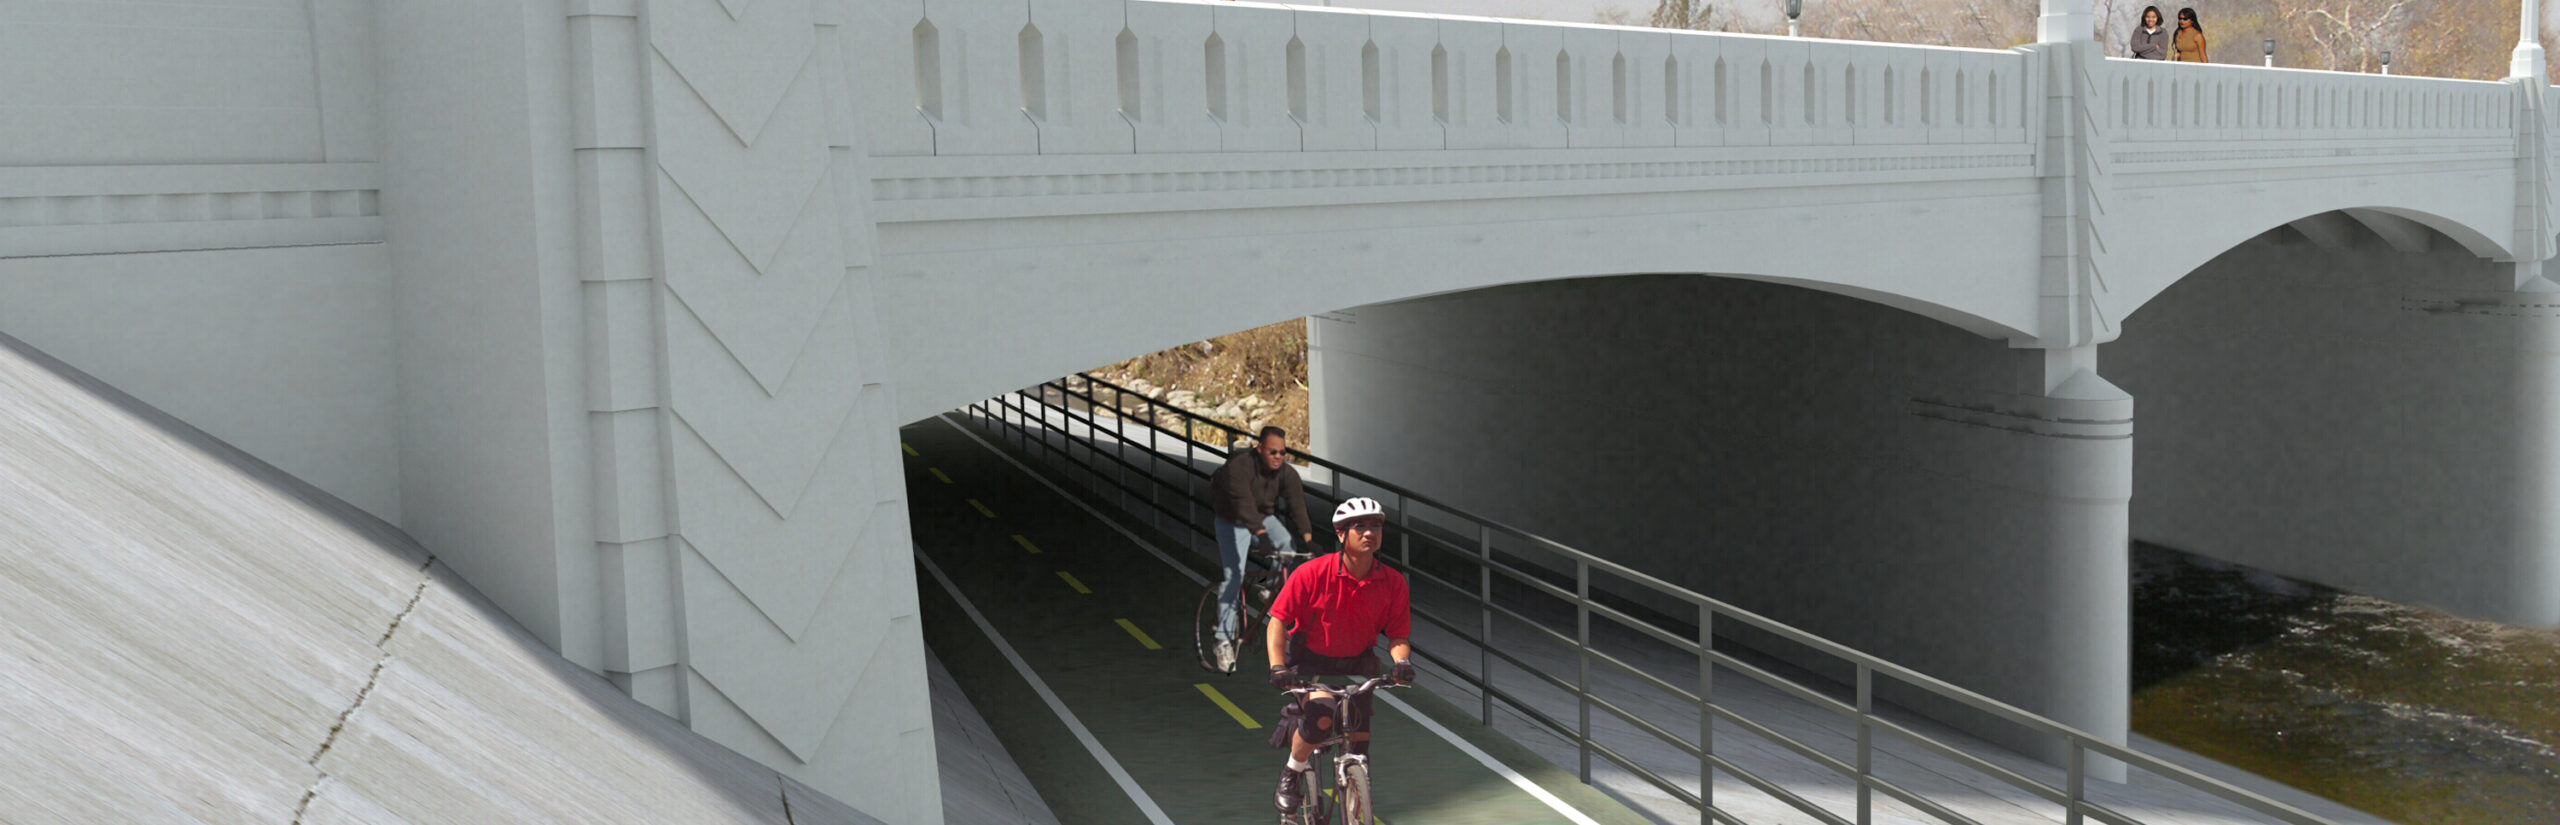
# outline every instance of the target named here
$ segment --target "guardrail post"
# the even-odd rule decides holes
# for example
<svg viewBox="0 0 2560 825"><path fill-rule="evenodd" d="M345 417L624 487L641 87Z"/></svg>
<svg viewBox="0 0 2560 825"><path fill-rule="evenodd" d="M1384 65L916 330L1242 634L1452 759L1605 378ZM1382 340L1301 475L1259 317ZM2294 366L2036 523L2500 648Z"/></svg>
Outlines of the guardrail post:
<svg viewBox="0 0 2560 825"><path fill-rule="evenodd" d="M2065 736L2068 747L2067 766L2067 788L2065 825L2082 825L2084 818L2081 808L2085 792L2085 751L2078 740Z"/></svg>
<svg viewBox="0 0 2560 825"><path fill-rule="evenodd" d="M1165 485L1155 477L1156 465L1164 460L1158 441L1160 431L1155 427L1156 403L1152 397L1144 400L1147 441L1146 449L1149 480L1154 483L1149 484L1149 499L1151 507L1160 514L1167 509L1160 498Z"/></svg>
<svg viewBox="0 0 2560 825"><path fill-rule="evenodd" d="M1478 546L1480 569L1480 626L1478 639L1480 658L1480 674L1483 723L1489 728L1493 725L1493 673L1492 669L1493 615L1491 604L1492 561L1488 526L1480 523L1478 527Z"/></svg>
<svg viewBox="0 0 2560 825"><path fill-rule="evenodd" d="M1196 440L1191 437L1191 426L1188 419L1189 411L1175 406L1174 411L1183 418L1184 429L1181 440L1183 452L1182 465L1184 469L1182 478L1185 500L1185 512L1195 523L1201 520L1197 509L1205 495L1204 491L1199 491L1193 486L1196 480L1189 471L1195 460L1194 452ZM1215 514L1213 504L1210 513ZM1195 553L1200 548L1194 546ZM1212 534L1211 543L1215 540Z"/></svg>
<svg viewBox="0 0 2560 825"><path fill-rule="evenodd" d="M1045 431L1049 425L1046 406L1047 395L1051 385L1045 382L1039 386L1041 407L1039 422L1042 426L1040 432L1036 433L1039 449L1034 454L1042 460L1049 460L1051 449ZM1026 407L1022 413L1023 417L1022 426L1023 450L1027 453L1032 453L1034 432L1030 427L1030 410ZM1063 382L1058 382L1059 394L1059 402L1062 407L1067 401Z"/></svg>
<svg viewBox="0 0 2560 825"><path fill-rule="evenodd" d="M1576 560L1576 596L1578 659L1577 694L1579 717L1578 741L1580 779L1586 785L1591 783L1590 621L1589 598L1589 570L1587 561Z"/></svg>
<svg viewBox="0 0 2560 825"><path fill-rule="evenodd" d="M1861 825L1872 825L1872 779L1873 730L1869 718L1873 712L1872 669L1861 663L1856 670L1856 699L1858 715L1857 750L1858 787L1857 792L1857 822Z"/></svg>
<svg viewBox="0 0 2560 825"><path fill-rule="evenodd" d="M1119 453L1126 439L1124 427L1119 423L1126 404L1125 391L1115 384L1105 384L1111 388L1114 397L1112 407L1114 421L1109 424L1114 428L1114 452ZM1125 460L1119 462L1115 472L1122 499L1128 505L1134 505L1134 501L1129 492L1129 464ZM1097 411L1088 427L1095 430L1094 449L1098 450L1100 446L1099 429L1105 424Z"/></svg>
<svg viewBox="0 0 2560 825"><path fill-rule="evenodd" d="M1699 688L1700 778L1700 813L1702 825L1714 825L1713 808L1713 673L1714 663L1712 653L1713 623L1714 609L1703 603L1699 605L1698 640L1701 650L1699 661Z"/></svg>
<svg viewBox="0 0 2560 825"><path fill-rule="evenodd" d="M1003 422L1005 430L1013 435L1016 448L1027 454L1032 454L1030 422L1026 417L1024 400L1017 392L1005 398L998 413ZM1047 385L1042 385L1039 389L1045 395Z"/></svg>
<svg viewBox="0 0 2560 825"><path fill-rule="evenodd" d="M1408 516L1409 502L1399 490L1396 495L1396 521L1400 555L1403 566L1408 570L1413 570L1410 538L1411 528ZM1335 490L1338 494L1344 492L1340 474L1335 473Z"/></svg>

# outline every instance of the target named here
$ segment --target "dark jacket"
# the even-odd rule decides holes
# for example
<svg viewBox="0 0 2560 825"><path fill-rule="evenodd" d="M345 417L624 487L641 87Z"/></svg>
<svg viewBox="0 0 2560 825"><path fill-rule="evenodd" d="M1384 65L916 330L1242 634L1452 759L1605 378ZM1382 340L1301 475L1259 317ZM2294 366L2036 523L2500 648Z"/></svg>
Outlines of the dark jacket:
<svg viewBox="0 0 2560 825"><path fill-rule="evenodd" d="M1264 517L1278 513L1282 497L1286 498L1297 536L1309 535L1311 531L1301 480L1293 467L1285 463L1276 471L1263 471L1259 455L1252 449L1242 449L1232 454L1228 461L1211 476L1209 493L1213 509L1218 517L1231 523L1252 528L1260 525Z"/></svg>
<svg viewBox="0 0 2560 825"><path fill-rule="evenodd" d="M2132 58L2139 59L2164 61L2168 59L2173 30L2165 24L2160 29L2147 33L2137 25L2131 34L2128 43L2128 50Z"/></svg>

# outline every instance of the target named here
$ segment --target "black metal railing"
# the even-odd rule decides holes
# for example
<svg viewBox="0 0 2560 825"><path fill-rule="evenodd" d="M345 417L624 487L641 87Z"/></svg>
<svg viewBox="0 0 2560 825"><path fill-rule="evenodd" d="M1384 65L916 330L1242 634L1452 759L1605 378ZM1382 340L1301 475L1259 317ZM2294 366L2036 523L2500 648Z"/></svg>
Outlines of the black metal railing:
<svg viewBox="0 0 2560 825"><path fill-rule="evenodd" d="M1309 499L1325 502L1311 520L1351 494L1380 498L1395 526L1395 553L1408 577L1458 597L1464 617L1415 602L1414 615L1473 648L1472 663L1417 645L1416 654L1477 692L1484 723L1493 724L1496 702L1577 746L1580 780L1590 784L1595 755L1697 811L1705 824L1745 822L1714 803L1714 778L1722 772L1827 825L1869 825L1878 793L1952 825L1979 825L1975 820L1875 773L1876 733L1886 734L2061 807L2063 822L2143 825L2142 821L2088 798L2091 758L2111 759L2288 825L2337 825L2329 820L1517 528L1460 509L1320 456L1293 449L1291 459L1325 476L1308 484ZM1187 542L1210 541L1205 493L1209 475L1247 431L1081 373L973 404L965 410L1022 451L1081 472L1124 508ZM2065 782L2057 788L1878 713L1877 677L2065 744ZM1714 701L1717 671L1736 673L1846 719L1855 726L1855 755L1845 760ZM1846 818L1715 752L1714 728L1720 720L1855 782L1856 815ZM1694 789L1672 781L1592 736L1595 708L1699 761L1700 784ZM1790 678L1714 640L1735 630L1783 642L1832 660L1854 675L1846 691L1817 679ZM1628 706L1593 693L1595 664L1632 678L1699 712L1695 740L1648 721ZM1697 658L1694 691L1593 645L1594 620ZM1526 640L1570 647L1574 672L1558 675L1496 644L1497 618L1529 634ZM1495 685L1496 662L1573 697L1576 718L1559 720L1513 689ZM1550 616L1525 603L1541 596L1572 609L1569 629ZM1696 611L1694 621L1660 610L1665 603ZM1599 575L1633 590L1594 587ZM1198 440L1202 432L1226 436L1216 445ZM1180 433L1158 422L1179 417Z"/></svg>

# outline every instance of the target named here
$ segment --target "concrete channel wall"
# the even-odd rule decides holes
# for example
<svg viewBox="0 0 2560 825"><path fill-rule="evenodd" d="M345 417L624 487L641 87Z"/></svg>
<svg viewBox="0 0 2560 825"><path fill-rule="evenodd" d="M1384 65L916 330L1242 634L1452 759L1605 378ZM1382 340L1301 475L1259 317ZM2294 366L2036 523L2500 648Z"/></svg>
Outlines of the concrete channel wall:
<svg viewBox="0 0 2560 825"><path fill-rule="evenodd" d="M2560 357L2552 300L2501 291L2505 268L2440 243L2425 251L2394 251L2381 238L2361 230L2326 243L2289 230L2270 234L2222 254L2126 321L2124 338L2104 348L2105 371L2142 405L2130 526L2136 538L2398 601L2431 605L2463 616L2539 626L2560 625L2560 549L2544 505L2560 488L2550 474Z"/></svg>
<svg viewBox="0 0 2560 825"><path fill-rule="evenodd" d="M1517 526L2102 736L2125 734L2127 579L2120 475L2131 447L2119 431L2079 438L2025 412L2041 401L2004 394L2023 353L1915 315L1809 290L1693 275L1566 281L1355 309L1314 320L1315 451ZM1991 725L1985 736L2040 753L2052 746ZM2102 416L2130 418L2122 399L2092 402Z"/></svg>

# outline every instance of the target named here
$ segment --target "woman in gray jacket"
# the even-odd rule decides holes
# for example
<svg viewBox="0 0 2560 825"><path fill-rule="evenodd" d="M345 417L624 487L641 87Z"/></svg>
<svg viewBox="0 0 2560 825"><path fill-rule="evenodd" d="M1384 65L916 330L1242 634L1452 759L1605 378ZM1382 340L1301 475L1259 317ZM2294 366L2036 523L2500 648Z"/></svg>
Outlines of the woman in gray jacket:
<svg viewBox="0 0 2560 825"><path fill-rule="evenodd" d="M2128 52L2133 59L2152 60L2167 60L2173 32L2165 28L2163 16L2157 5L2144 8L2140 18L2140 25L2129 35Z"/></svg>

